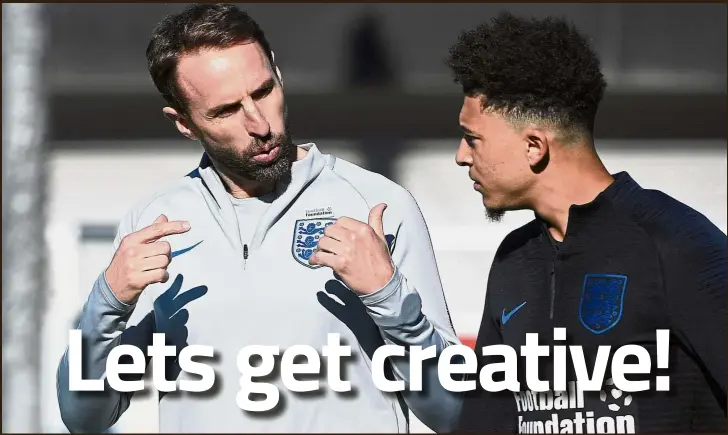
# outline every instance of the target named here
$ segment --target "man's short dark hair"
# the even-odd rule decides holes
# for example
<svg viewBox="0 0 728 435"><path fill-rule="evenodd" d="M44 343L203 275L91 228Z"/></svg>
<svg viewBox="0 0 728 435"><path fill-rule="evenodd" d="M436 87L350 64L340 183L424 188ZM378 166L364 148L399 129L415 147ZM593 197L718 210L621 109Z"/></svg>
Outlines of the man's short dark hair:
<svg viewBox="0 0 728 435"><path fill-rule="evenodd" d="M273 64L270 46L260 26L245 12L232 5L226 4L195 4L176 14L170 15L160 22L154 30L146 51L149 72L155 85L166 101L177 110L184 110L186 106L185 98L179 88L176 74L179 58L184 55L193 53L202 49L224 49L243 43L257 42L261 45L269 60Z"/></svg>
<svg viewBox="0 0 728 435"><path fill-rule="evenodd" d="M606 82L601 72L599 60L586 38L579 33L576 28L565 20L551 17L542 19L516 17L506 12L472 30L463 32L455 45L451 48L446 62L453 74L455 83L461 84L465 95L482 97L483 110L495 111L516 124L523 122L535 122L548 124L562 133L562 140L569 141L585 135L593 135L594 121L598 107L606 88Z"/></svg>

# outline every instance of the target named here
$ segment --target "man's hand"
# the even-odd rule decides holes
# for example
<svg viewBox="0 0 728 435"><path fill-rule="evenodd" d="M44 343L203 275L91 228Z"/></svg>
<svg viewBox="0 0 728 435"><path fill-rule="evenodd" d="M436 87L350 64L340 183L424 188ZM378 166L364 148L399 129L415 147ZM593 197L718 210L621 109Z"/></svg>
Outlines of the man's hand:
<svg viewBox="0 0 728 435"><path fill-rule="evenodd" d="M379 204L369 212L368 224L346 217L342 217L324 230L324 235L319 241L317 250L309 260L310 264L330 267L344 282L350 289L359 294L364 295L372 293L384 287L390 280L394 273L394 266L391 259L383 230L382 216L387 204Z"/></svg>
<svg viewBox="0 0 728 435"><path fill-rule="evenodd" d="M153 224L123 238L118 249L105 273L106 279L112 291L119 301L128 304L133 304L144 289L152 283L166 282L169 277L167 267L171 261L171 245L165 241L158 241L164 236L183 233L189 230L190 226L188 222L182 221L175 221L169 222L165 215L161 215Z"/></svg>

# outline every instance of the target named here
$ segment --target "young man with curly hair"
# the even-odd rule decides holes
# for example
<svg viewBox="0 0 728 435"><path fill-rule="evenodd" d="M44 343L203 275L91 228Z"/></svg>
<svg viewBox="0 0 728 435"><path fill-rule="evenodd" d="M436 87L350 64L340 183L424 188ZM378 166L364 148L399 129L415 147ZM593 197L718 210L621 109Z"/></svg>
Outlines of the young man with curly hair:
<svg viewBox="0 0 728 435"><path fill-rule="evenodd" d="M506 431L552 433L600 433L722 431L726 429L726 235L698 212L659 191L642 188L627 172L611 174L600 160L594 146L594 120L606 86L598 59L588 42L571 24L559 19L524 19L505 14L462 34L450 52L448 63L465 96L459 120L463 135L455 161L466 168L483 200L487 215L496 221L510 210L533 210L536 219L509 234L499 247L489 275L486 301L476 349L492 345L509 345L516 353L496 370L517 368L517 390L486 391L481 384L464 399L459 431ZM627 392L615 388L613 358L603 366L594 366L599 346L609 346L611 354L623 345L640 345L648 351L651 364L649 375L626 375L627 380L650 379L649 391ZM526 374L526 359L521 352L529 333L538 333L538 343L551 349L538 359L538 372ZM668 368L658 369L656 329L670 330ZM584 367L588 377L604 378L595 391L584 391L584 383L577 384L574 367ZM553 345L582 347L583 359L573 349L566 352L566 361L555 363ZM656 391L655 376L669 376L669 391ZM504 357L480 357L478 372L487 364L502 362ZM533 380L547 381L535 392ZM565 369L562 383L554 373ZM628 356L625 363L637 363L636 356ZM497 371L492 380L504 380Z"/></svg>

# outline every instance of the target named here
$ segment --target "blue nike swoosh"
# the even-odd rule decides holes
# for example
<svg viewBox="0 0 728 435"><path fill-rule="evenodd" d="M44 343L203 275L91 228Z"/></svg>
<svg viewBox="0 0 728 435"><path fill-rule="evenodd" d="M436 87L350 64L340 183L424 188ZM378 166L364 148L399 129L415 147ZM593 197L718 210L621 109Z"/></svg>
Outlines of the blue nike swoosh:
<svg viewBox="0 0 728 435"><path fill-rule="evenodd" d="M392 255L394 251L396 243L397 237L396 235L389 234L385 236L386 242L387 243L390 255Z"/></svg>
<svg viewBox="0 0 728 435"><path fill-rule="evenodd" d="M502 310L501 324L504 325L508 322L511 317L526 304L525 300L523 303L511 311L507 315L505 309Z"/></svg>
<svg viewBox="0 0 728 435"><path fill-rule="evenodd" d="M173 258L177 256L181 255L190 251L203 242L201 241L187 248L182 249L180 250L174 251L171 253L171 257Z"/></svg>

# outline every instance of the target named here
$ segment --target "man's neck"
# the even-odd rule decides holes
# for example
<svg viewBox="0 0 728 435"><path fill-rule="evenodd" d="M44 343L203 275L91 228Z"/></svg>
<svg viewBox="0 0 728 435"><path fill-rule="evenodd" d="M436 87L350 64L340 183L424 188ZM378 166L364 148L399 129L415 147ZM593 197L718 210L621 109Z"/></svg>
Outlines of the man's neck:
<svg viewBox="0 0 728 435"><path fill-rule="evenodd" d="M223 183L232 197L239 199L251 198L263 196L273 191L275 187L275 182L260 182L249 180L234 176L218 169L218 173Z"/></svg>
<svg viewBox="0 0 728 435"><path fill-rule="evenodd" d="M559 165L542 174L543 178L532 196L534 198L532 208L538 216L546 222L553 238L558 241L563 241L567 233L570 206L575 205L583 205L592 201L614 181L613 177L594 153L585 151L568 156L561 156L562 160Z"/></svg>

